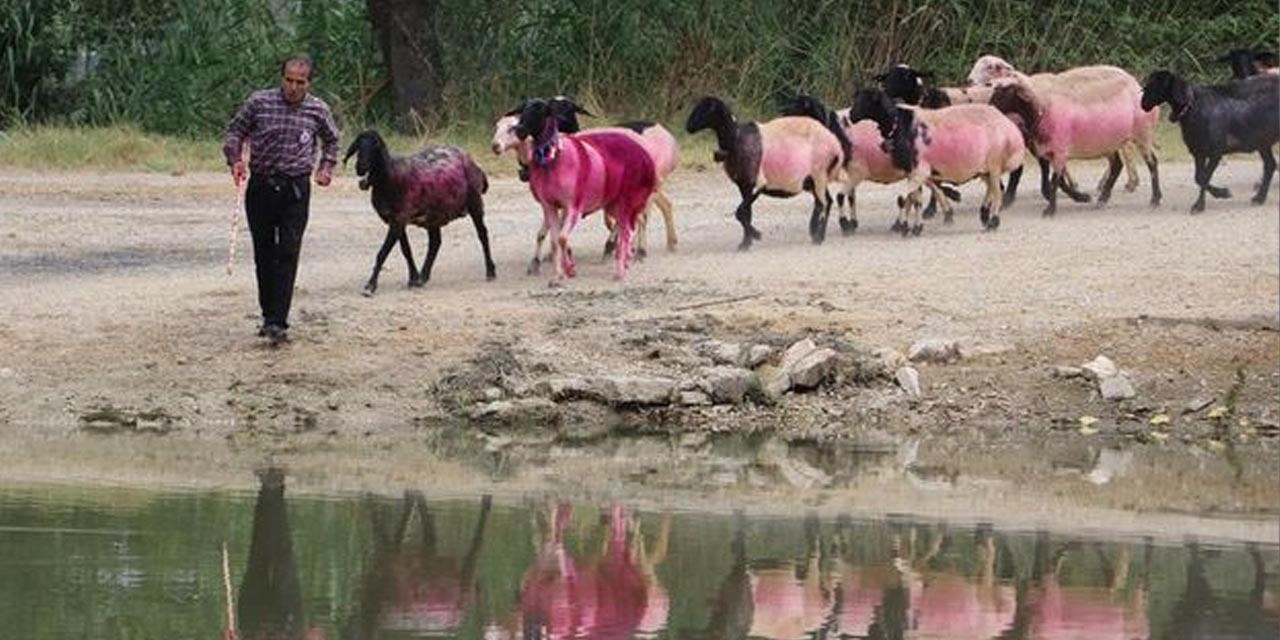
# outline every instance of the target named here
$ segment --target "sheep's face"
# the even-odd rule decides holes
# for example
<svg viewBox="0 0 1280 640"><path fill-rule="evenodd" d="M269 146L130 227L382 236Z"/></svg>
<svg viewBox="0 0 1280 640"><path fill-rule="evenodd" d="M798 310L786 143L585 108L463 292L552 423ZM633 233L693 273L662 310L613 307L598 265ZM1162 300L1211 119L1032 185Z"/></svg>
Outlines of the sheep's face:
<svg viewBox="0 0 1280 640"><path fill-rule="evenodd" d="M852 106L850 107L848 116L850 121L855 123L866 119L870 119L877 123L882 136L887 138L890 134L894 127L894 114L896 107L890 98L881 89L860 89L855 93Z"/></svg>
<svg viewBox="0 0 1280 640"><path fill-rule="evenodd" d="M1170 114L1171 122L1177 122L1192 98L1190 87L1187 83L1169 71L1159 70L1150 74L1144 83L1142 94L1141 105L1144 111L1149 111L1164 103L1168 103L1173 108Z"/></svg>
<svg viewBox="0 0 1280 640"><path fill-rule="evenodd" d="M386 153L385 143L379 134L373 130L367 130L360 133L350 145L343 159L344 165L352 155L356 155L356 174L360 179L359 185L362 190L367 190L369 186L369 177L372 172L381 170L380 163Z"/></svg>
<svg viewBox="0 0 1280 640"><path fill-rule="evenodd" d="M880 83L885 92L890 98L914 105L920 104L924 94L925 79L933 77L930 72L922 72L905 65L897 65L873 78Z"/></svg>
<svg viewBox="0 0 1280 640"><path fill-rule="evenodd" d="M495 124L491 147L495 155L499 155L508 150L518 145L520 140L515 131L520 119L519 114L507 114L500 118Z"/></svg>
<svg viewBox="0 0 1280 640"><path fill-rule="evenodd" d="M968 78L971 84L985 84L997 79L1013 76L1016 71L1011 64L998 57L991 55L984 55L977 60L970 73Z"/></svg>
<svg viewBox="0 0 1280 640"><path fill-rule="evenodd" d="M686 131L691 134L710 128L714 128L720 123L726 120L732 121L727 105L716 97L704 97L694 107L686 123Z"/></svg>

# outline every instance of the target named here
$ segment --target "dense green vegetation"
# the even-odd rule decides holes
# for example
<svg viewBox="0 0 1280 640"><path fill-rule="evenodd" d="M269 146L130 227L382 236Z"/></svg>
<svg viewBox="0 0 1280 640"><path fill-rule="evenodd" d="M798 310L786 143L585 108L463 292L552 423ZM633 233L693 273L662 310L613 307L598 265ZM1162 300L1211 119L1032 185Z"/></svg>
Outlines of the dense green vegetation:
<svg viewBox="0 0 1280 640"><path fill-rule="evenodd" d="M1227 69L1212 59L1237 45L1275 48L1280 19L1273 1L1255 0L1229 2L1076 0L1042 3L1007 0L889 0L873 3L802 0L784 3L761 0L654 0L638 3L595 0L441 0L436 28L444 60L444 108L419 122L436 132L483 124L524 95L570 92L596 110L616 116L647 116L677 121L695 98L708 92L726 96L746 113L767 112L776 93L804 88L837 101L848 95L851 85L889 63L903 61L935 71L942 82L958 83L979 53L998 53L1030 71L1105 61L1141 74L1158 67L1172 67L1202 79L1226 77ZM360 124L388 122L392 114L387 68L371 34L365 1L296 2L283 0L0 0L0 129L30 124L135 126L148 132L199 137L216 135L248 91L275 82L278 61L287 51L306 50L319 61L316 92L330 101L348 129Z"/></svg>

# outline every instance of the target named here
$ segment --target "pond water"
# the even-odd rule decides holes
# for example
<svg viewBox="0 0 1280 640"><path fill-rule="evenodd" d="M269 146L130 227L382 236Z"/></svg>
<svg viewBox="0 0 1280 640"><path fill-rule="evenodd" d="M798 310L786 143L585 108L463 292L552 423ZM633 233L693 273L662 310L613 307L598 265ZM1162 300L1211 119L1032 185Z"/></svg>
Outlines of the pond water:
<svg viewBox="0 0 1280 640"><path fill-rule="evenodd" d="M286 473L262 469L258 493L155 493L102 488L0 488L0 638L222 638L233 624L238 638L480 638L484 639L765 638L1127 639L1164 638L1275 638L1280 627L1280 548L1268 545L1231 545L1202 540L1086 537L897 518L754 517L743 513L648 512L620 503L568 503L544 496L498 499L434 495L429 487L408 488L402 497L293 495Z"/></svg>

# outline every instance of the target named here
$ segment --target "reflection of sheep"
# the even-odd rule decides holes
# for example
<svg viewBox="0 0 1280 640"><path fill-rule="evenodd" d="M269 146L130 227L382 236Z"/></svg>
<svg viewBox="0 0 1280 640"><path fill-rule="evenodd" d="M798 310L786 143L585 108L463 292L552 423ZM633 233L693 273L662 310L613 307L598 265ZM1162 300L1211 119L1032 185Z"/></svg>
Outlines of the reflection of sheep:
<svg viewBox="0 0 1280 640"><path fill-rule="evenodd" d="M1271 148L1280 140L1280 77L1272 75L1257 76L1228 84L1209 86L1193 86L1169 71L1155 71L1145 81L1141 104L1144 109L1152 109L1167 102L1171 108L1170 120L1179 124L1184 142L1194 158L1196 183L1200 188L1199 195L1191 209L1192 214L1204 211L1206 190L1216 198L1230 197L1229 190L1211 185L1212 175L1224 154L1238 152L1258 152L1263 162L1262 180L1252 202L1259 205L1265 202L1277 165Z"/></svg>
<svg viewBox="0 0 1280 640"><path fill-rule="evenodd" d="M453 146L429 146L414 156L398 157L390 155L382 138L376 131L368 130L359 134L349 147L343 162L357 154L356 170L362 189L371 189L372 206L389 228L364 291L366 296L376 292L378 275L391 248L398 242L409 268L409 287L420 287L427 282L441 244L440 228L464 215L470 215L483 249L487 280L496 278L496 269L491 257L487 231L483 219L484 213L483 196L488 187L486 176L465 151ZM429 244L428 251L420 273L416 268L405 228L411 224L427 228Z"/></svg>
<svg viewBox="0 0 1280 640"><path fill-rule="evenodd" d="M688 118L686 129L691 134L708 128L716 134L718 147L713 159L723 163L725 172L738 188L742 199L735 214L743 229L743 239L738 248L744 251L763 236L752 224L752 204L762 194L778 197L790 197L807 190L813 194L814 204L810 222L810 237L815 244L823 242L831 204L827 184L838 179L844 160L841 141L825 124L806 117L786 116L762 123L738 123L725 103L717 98L707 97L699 101Z"/></svg>

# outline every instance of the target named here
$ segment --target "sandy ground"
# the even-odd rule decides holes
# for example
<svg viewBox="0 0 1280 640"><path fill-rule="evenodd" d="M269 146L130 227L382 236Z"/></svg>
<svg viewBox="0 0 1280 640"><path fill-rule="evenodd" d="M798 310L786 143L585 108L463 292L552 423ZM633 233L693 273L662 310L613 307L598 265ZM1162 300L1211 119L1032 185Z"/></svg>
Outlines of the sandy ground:
<svg viewBox="0 0 1280 640"><path fill-rule="evenodd" d="M673 375L699 364L689 346L701 337L785 345L800 338L903 350L922 337L958 340L969 349L958 364L920 366L925 400L909 401L889 380L856 383L842 376L818 393L786 395L777 405L627 412L622 422L639 430L694 431L775 430L793 441L836 441L869 435L920 443L920 462L1017 483L1063 475L1045 443L1080 447L1085 471L1101 449L1116 443L1155 463L1147 480L1164 484L1103 491L1052 490L1074 503L1106 509L1273 514L1280 512L1274 461L1280 378L1280 220L1275 193L1264 207L1248 204L1258 162L1240 157L1219 168L1217 180L1236 195L1192 217L1191 164L1164 165L1164 206L1148 208L1147 175L1136 193L1118 192L1106 208L1063 203L1055 219L1042 219L1040 195L1025 190L996 233L982 233L975 214L981 187L967 186L953 226L930 221L920 238L891 235L893 187L870 185L859 194L861 228L845 238L833 219L825 245L808 242L808 199L760 201L756 217L765 239L740 254L734 190L716 168L680 172L667 189L677 208L679 248L665 252L659 220L650 227L650 255L621 283L611 280L612 264L598 261L605 231L595 216L576 235L579 276L558 289L525 272L539 215L523 183L495 178L486 201L498 280L485 282L479 244L465 219L450 226L430 284L407 290L403 258L393 252L375 298L359 295L385 230L350 175L314 196L293 312L293 343L273 350L256 338L257 312L248 230L241 229L234 276L224 273L235 193L227 176L0 172L0 452L10 479L54 479L86 475L157 480L130 467L142 458L174 479L217 464L194 462L189 452L225 448L246 457L342 451L375 460L422 442L425 426L452 418L438 384L499 351L526 381L553 373L590 377L610 373ZM1088 383L1049 376L1052 365L1078 365L1100 354L1111 356L1133 379L1139 397L1120 403L1101 400ZM167 433L99 435L83 427L103 411ZM1098 417L1097 434L1078 432L1078 419ZM413 233L418 260L425 254L425 232ZM1090 185L1101 166L1077 170ZM1183 412L1195 400L1214 401L1199 411ZM1230 415L1208 418L1213 406L1227 406ZM1162 414L1171 424L1150 426Z"/></svg>

